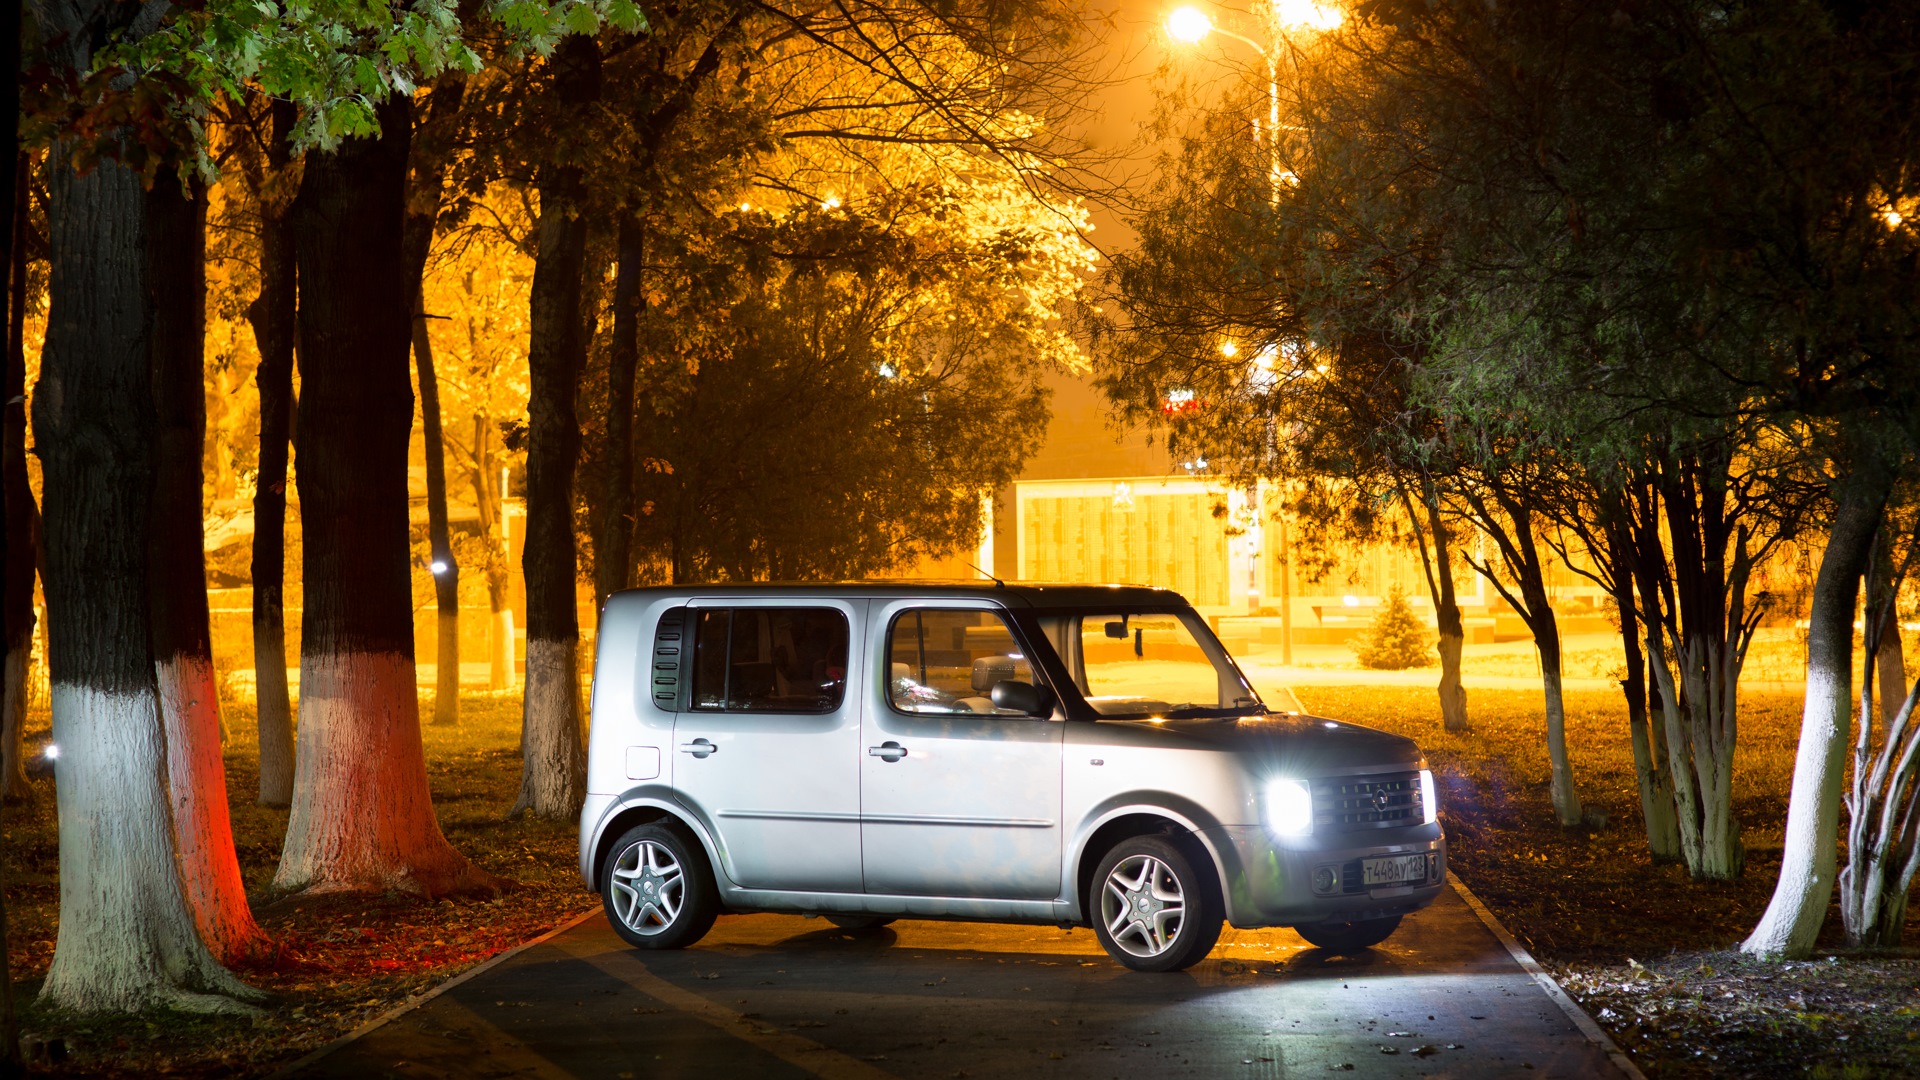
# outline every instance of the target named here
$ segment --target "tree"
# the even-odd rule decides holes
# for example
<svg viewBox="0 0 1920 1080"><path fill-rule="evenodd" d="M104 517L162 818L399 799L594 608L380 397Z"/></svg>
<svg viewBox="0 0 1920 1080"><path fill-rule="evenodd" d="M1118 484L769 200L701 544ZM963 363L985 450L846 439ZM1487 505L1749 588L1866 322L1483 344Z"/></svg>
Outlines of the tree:
<svg viewBox="0 0 1920 1080"><path fill-rule="evenodd" d="M288 100L266 105L268 129L253 152L241 158L259 213L259 293L247 310L260 358L255 377L261 407L251 557L253 651L256 676L256 721L260 751L258 803L275 807L291 805L295 770L292 708L287 680L284 601L286 492L294 411L292 380L295 360L297 294L293 235L289 215L297 181L290 152L297 108Z"/></svg>
<svg viewBox="0 0 1920 1080"><path fill-rule="evenodd" d="M44 466L48 605L58 612L50 633L55 739L62 748L59 797L62 898L59 939L41 997L51 1004L82 1011L168 1006L196 1010L233 1008L237 998L255 996L224 969L201 942L175 864L167 781L168 768L149 622L147 542L155 468L153 406L148 340L154 317L151 280L145 255L149 216L139 169L108 156L81 170L93 147L70 136L56 140L49 156L49 229L53 256L48 333L34 405L35 435ZM57 6L36 4L34 13L56 68L78 79L93 70L92 43L127 31L136 9L104 2Z"/></svg>
<svg viewBox="0 0 1920 1080"><path fill-rule="evenodd" d="M579 633L575 586L577 566L573 524L573 476L581 439L574 405L586 352L583 298L588 223L581 161L562 158L540 174L540 211L530 306L527 536L522 562L527 586L526 680L524 690L522 747L525 760L521 791L509 816L564 817L575 814L584 795L585 754L577 656ZM574 132L581 128L578 114L589 110L602 94L601 48L590 35L572 35L560 42L549 68L554 109Z"/></svg>
<svg viewBox="0 0 1920 1080"><path fill-rule="evenodd" d="M202 940L223 964L269 955L272 946L254 920L244 890L229 817L218 687L213 665L204 555L203 461L206 421L204 385L206 190L162 176L146 195L148 281L153 294L149 344L156 441L150 530L147 534L151 631L168 776L166 781L181 881Z"/></svg>
<svg viewBox="0 0 1920 1080"><path fill-rule="evenodd" d="M390 890L433 896L498 889L500 880L473 866L445 840L432 811L420 732L412 646L406 460L413 408L409 369L411 295L400 254L411 106L400 98L380 107L380 136L348 140L335 154L310 154L292 214L299 263L302 396L297 442L303 522L305 601L302 635L299 753L292 811L275 886L309 891Z"/></svg>
<svg viewBox="0 0 1920 1080"><path fill-rule="evenodd" d="M1427 666L1432 661L1432 648L1423 623L1413 612L1404 594L1396 589L1376 612L1363 637L1354 648L1356 657L1364 667L1383 670L1403 670L1407 668Z"/></svg>
<svg viewBox="0 0 1920 1080"><path fill-rule="evenodd" d="M0 636L5 649L0 688L0 803L27 801L34 795L24 770L23 735L27 702L27 681L36 621L33 600L39 545L39 514L31 489L26 453L25 357L24 332L28 294L28 243L29 155L23 151L17 155L11 223L10 281L4 387L6 401L0 433L0 486L4 490L5 554L0 559Z"/></svg>
<svg viewBox="0 0 1920 1080"><path fill-rule="evenodd" d="M1920 865L1920 726L1914 723L1915 706L1920 703L1920 687L1906 694L1890 715L1879 717L1875 708L1876 668L1888 652L1881 647L1888 636L1898 634L1898 592L1917 554L1910 525L1906 529L1904 551L1897 554L1885 527L1869 556L1868 589L1863 620L1863 662L1858 733L1853 752L1851 786L1845 801L1848 814L1848 859L1838 878L1841 911L1849 945L1856 948L1890 948L1900 945L1912 882ZM1884 729L1876 747L1873 732L1877 718ZM1901 657L1897 647L1890 652L1896 664Z"/></svg>

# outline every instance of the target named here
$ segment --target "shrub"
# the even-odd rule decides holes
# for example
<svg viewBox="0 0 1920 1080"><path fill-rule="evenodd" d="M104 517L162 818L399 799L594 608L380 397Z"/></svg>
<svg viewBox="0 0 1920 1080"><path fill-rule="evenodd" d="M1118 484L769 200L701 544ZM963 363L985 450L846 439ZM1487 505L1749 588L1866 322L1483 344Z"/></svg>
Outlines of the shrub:
<svg viewBox="0 0 1920 1080"><path fill-rule="evenodd" d="M1380 670L1398 670L1432 665L1436 658L1433 648L1433 639L1423 621L1414 612L1404 595L1396 590L1376 613L1372 622L1354 648L1357 659L1366 668Z"/></svg>

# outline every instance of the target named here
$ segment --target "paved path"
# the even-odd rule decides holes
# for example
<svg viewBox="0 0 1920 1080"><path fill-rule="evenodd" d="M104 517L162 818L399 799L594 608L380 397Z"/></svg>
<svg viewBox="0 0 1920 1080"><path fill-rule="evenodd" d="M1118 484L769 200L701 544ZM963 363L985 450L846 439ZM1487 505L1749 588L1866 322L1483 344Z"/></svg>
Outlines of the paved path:
<svg viewBox="0 0 1920 1080"><path fill-rule="evenodd" d="M1388 943L1359 957L1334 957L1309 947L1290 931L1227 932L1211 957L1186 973L1154 976L1128 972L1105 957L1090 931L911 921L858 935L840 932L821 920L769 915L724 918L698 947L678 953L640 953L625 947L598 913L462 982L296 1070L299 1077L586 1077L633 1078L823 1077L827 1080L925 1080L973 1077L1265 1077L1304 1076L1609 1077L1622 1072L1547 988L1516 959L1459 894L1449 889L1434 906L1411 917Z"/></svg>

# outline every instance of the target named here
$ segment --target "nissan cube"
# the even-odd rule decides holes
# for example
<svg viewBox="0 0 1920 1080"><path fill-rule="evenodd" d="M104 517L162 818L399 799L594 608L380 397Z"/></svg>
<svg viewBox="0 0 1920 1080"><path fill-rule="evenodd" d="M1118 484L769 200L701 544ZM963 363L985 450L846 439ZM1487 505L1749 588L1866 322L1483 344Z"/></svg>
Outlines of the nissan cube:
<svg viewBox="0 0 1920 1080"><path fill-rule="evenodd" d="M1139 971L1182 970L1211 950L1225 921L1239 928L1289 926L1317 947L1348 952L1383 942L1405 915L1434 901L1447 869L1431 773L1414 741L1338 720L1268 710L1201 617L1178 594L1150 587L979 583L696 586L626 590L606 601L598 636L586 798L579 824L580 872L624 940L641 949L683 948L703 937L720 913L783 912L826 916L845 928L872 928L902 917L1091 927L1114 960Z"/></svg>

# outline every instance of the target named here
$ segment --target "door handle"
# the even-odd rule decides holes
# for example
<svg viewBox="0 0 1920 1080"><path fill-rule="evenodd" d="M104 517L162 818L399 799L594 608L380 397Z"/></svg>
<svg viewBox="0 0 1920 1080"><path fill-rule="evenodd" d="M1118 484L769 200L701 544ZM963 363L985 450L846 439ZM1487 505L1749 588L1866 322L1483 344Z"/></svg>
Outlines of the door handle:
<svg viewBox="0 0 1920 1080"><path fill-rule="evenodd" d="M700 738L681 745L682 752L690 754L702 760L717 751L717 747L706 738Z"/></svg>
<svg viewBox="0 0 1920 1080"><path fill-rule="evenodd" d="M888 762L897 762L908 755L908 750L897 742L889 741L879 746L869 747L868 752L869 756L878 757Z"/></svg>

